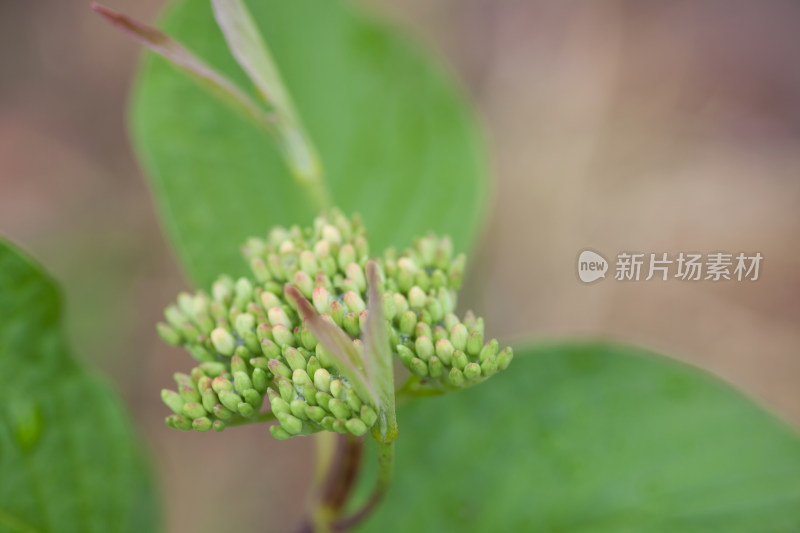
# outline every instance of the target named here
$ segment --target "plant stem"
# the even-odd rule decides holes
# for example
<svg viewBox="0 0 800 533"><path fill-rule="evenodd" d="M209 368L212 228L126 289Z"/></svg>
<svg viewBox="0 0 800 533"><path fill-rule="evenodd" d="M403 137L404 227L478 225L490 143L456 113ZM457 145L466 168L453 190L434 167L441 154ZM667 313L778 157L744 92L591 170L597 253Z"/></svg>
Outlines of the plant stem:
<svg viewBox="0 0 800 533"><path fill-rule="evenodd" d="M226 427L233 427L252 424L256 423L260 423L272 421L276 419L274 413L270 412L264 412L250 418L239 417L225 422Z"/></svg>
<svg viewBox="0 0 800 533"><path fill-rule="evenodd" d="M376 484L370 496L363 506L356 512L346 517L340 518L331 525L331 530L335 532L344 532L356 526L368 516L383 499L389 488L393 474L394 466L394 441L386 442L376 441L378 446L378 463L379 469Z"/></svg>

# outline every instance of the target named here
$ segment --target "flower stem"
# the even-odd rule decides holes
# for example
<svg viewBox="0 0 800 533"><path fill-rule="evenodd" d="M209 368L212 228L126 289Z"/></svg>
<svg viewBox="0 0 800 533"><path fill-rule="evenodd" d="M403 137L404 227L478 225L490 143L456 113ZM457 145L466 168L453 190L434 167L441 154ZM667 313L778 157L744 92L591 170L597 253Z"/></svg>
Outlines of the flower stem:
<svg viewBox="0 0 800 533"><path fill-rule="evenodd" d="M352 514L337 520L331 525L331 530L335 532L344 532L349 530L356 526L368 516L382 500L388 491L392 479L394 468L394 441L386 442L376 441L378 446L378 464L379 468L376 484L370 496L361 508Z"/></svg>

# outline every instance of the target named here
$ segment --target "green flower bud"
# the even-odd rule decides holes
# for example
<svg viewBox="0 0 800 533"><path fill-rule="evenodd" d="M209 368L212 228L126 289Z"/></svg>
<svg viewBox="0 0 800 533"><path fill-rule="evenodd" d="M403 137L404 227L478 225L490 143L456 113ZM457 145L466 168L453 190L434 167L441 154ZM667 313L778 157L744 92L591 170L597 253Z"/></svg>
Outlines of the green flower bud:
<svg viewBox="0 0 800 533"><path fill-rule="evenodd" d="M200 402L201 398L200 394L194 386L181 385L179 388L179 393L184 402Z"/></svg>
<svg viewBox="0 0 800 533"><path fill-rule="evenodd" d="M387 292L382 295L382 310L384 314L385 319L391 322L394 318L397 312L392 292Z"/></svg>
<svg viewBox="0 0 800 533"><path fill-rule="evenodd" d="M285 431L291 435L296 435L302 432L303 425L302 421L293 415L281 412L282 413L276 413L276 416L281 425L285 430Z"/></svg>
<svg viewBox="0 0 800 533"><path fill-rule="evenodd" d="M344 420L340 419L335 419L333 422L332 426L332 430L338 433L344 434L348 432L347 431L346 425Z"/></svg>
<svg viewBox="0 0 800 533"><path fill-rule="evenodd" d="M323 428L329 431L334 431L334 426L335 418L331 416L325 416L319 423Z"/></svg>
<svg viewBox="0 0 800 533"><path fill-rule="evenodd" d="M292 380L296 388L302 390L305 385L310 384L314 385L310 378L305 370L301 369L295 369L292 375Z"/></svg>
<svg viewBox="0 0 800 533"><path fill-rule="evenodd" d="M336 418L340 418L344 419L350 417L350 409L344 401L334 398L328 402L328 409Z"/></svg>
<svg viewBox="0 0 800 533"><path fill-rule="evenodd" d="M414 352L407 347L403 345L397 345L396 349L401 360L405 366L410 368L412 360L415 356Z"/></svg>
<svg viewBox="0 0 800 533"><path fill-rule="evenodd" d="M235 341L231 334L225 328L218 327L213 330L211 334L211 338L214 348L221 354L227 356L232 356L235 348Z"/></svg>
<svg viewBox="0 0 800 533"><path fill-rule="evenodd" d="M408 297L408 302L411 309L420 310L426 306L427 300L427 296L422 288L418 286L414 286L409 290Z"/></svg>
<svg viewBox="0 0 800 533"><path fill-rule="evenodd" d="M268 393L271 409L271 411L277 415L278 412L291 413L290 403L286 402L280 395L269 388Z"/></svg>
<svg viewBox="0 0 800 533"><path fill-rule="evenodd" d="M377 415L376 411L372 408L364 404L361 409L360 414L361 419L365 423L367 427L372 427L377 420Z"/></svg>
<svg viewBox="0 0 800 533"><path fill-rule="evenodd" d="M306 406L306 414L309 419L315 422L319 423L325 416L326 412L323 408L316 406Z"/></svg>
<svg viewBox="0 0 800 533"><path fill-rule="evenodd" d="M308 328L304 327L300 330L300 337L301 343L306 349L311 350L315 350L318 343L318 341L311 331Z"/></svg>
<svg viewBox="0 0 800 533"><path fill-rule="evenodd" d="M265 373L269 371L268 359L264 357L256 357L249 360L250 365L254 368L260 369L265 371Z"/></svg>
<svg viewBox="0 0 800 533"><path fill-rule="evenodd" d="M428 361L428 371L431 377L436 378L441 377L443 372L443 367L442 363L437 356L431 356Z"/></svg>
<svg viewBox="0 0 800 533"><path fill-rule="evenodd" d="M467 329L465 325L460 323L455 325L451 328L450 340L453 346L457 350L465 351L469 334Z"/></svg>
<svg viewBox="0 0 800 533"><path fill-rule="evenodd" d="M199 365L200 369L208 376L212 378L220 375L225 372L225 365L221 363L215 362L204 362Z"/></svg>
<svg viewBox="0 0 800 533"><path fill-rule="evenodd" d="M290 408L292 415L301 420L307 420L308 418L306 410L309 407L306 402L300 399L294 399L290 404Z"/></svg>
<svg viewBox="0 0 800 533"><path fill-rule="evenodd" d="M466 365L464 369L464 375L467 380L473 380L478 379L481 375L481 370L480 365L474 362L471 362Z"/></svg>
<svg viewBox="0 0 800 533"><path fill-rule="evenodd" d="M190 376L183 373L177 372L173 374L173 378L176 384L179 388L183 386L187 387L192 388L194 387L194 383Z"/></svg>
<svg viewBox="0 0 800 533"><path fill-rule="evenodd" d="M333 321L334 324L341 327L344 317L347 311L344 305L337 301L333 301L330 306L329 311L329 316Z"/></svg>
<svg viewBox="0 0 800 533"><path fill-rule="evenodd" d="M294 284L306 298L311 298L314 287L314 283L311 277L306 272L302 271L295 272L294 280Z"/></svg>
<svg viewBox="0 0 800 533"><path fill-rule="evenodd" d="M325 368L321 368L314 373L314 384L317 390L325 392L330 392L331 378L330 374Z"/></svg>
<svg viewBox="0 0 800 533"><path fill-rule="evenodd" d="M432 287L437 289L442 288L446 286L448 282L446 274L440 269L436 269L431 275L430 279L430 283Z"/></svg>
<svg viewBox="0 0 800 533"><path fill-rule="evenodd" d="M218 376L212 380L212 388L215 393L219 394L223 391L234 391L234 386L232 382L223 376Z"/></svg>
<svg viewBox="0 0 800 533"><path fill-rule="evenodd" d="M431 283L430 278L424 270L421 270L415 273L414 280L415 285L419 287L423 291L427 292L429 290Z"/></svg>
<svg viewBox="0 0 800 533"><path fill-rule="evenodd" d="M268 386L268 377L267 372L260 368L255 368L252 374L252 381L253 387L260 393L264 393Z"/></svg>
<svg viewBox="0 0 800 533"><path fill-rule="evenodd" d="M192 419L203 417L206 415L206 411L201 404L193 402L186 402L183 406L183 414Z"/></svg>
<svg viewBox="0 0 800 533"><path fill-rule="evenodd" d="M236 318L234 322L237 333L241 336L244 332L249 331L253 331L256 327L256 320L254 316L248 313L240 313Z"/></svg>
<svg viewBox="0 0 800 533"><path fill-rule="evenodd" d="M395 293L392 297L394 305L396 310L395 317L399 317L408 311L409 309L408 301L406 299L403 295L399 293Z"/></svg>
<svg viewBox="0 0 800 533"><path fill-rule="evenodd" d="M327 410L329 403L332 398L331 394L324 392L316 392L316 400L318 405L323 408Z"/></svg>
<svg viewBox="0 0 800 533"><path fill-rule="evenodd" d="M361 436L365 434L368 429L365 423L361 420L357 418L353 418L346 421L345 426L349 432L356 436Z"/></svg>
<svg viewBox="0 0 800 533"><path fill-rule="evenodd" d="M186 416L181 414L174 414L165 418L165 422L169 427L185 431L192 429L192 420Z"/></svg>
<svg viewBox="0 0 800 533"><path fill-rule="evenodd" d="M226 304L232 300L233 296L233 282L228 276L223 276L212 285L212 297L218 302Z"/></svg>
<svg viewBox="0 0 800 533"><path fill-rule="evenodd" d="M264 338L261 342L261 351L266 358L271 359L277 358L281 355L281 351L278 345L276 345L272 340Z"/></svg>
<svg viewBox="0 0 800 533"><path fill-rule="evenodd" d="M350 336L355 337L359 337L361 330L358 318L355 313L348 313L343 320L343 328Z"/></svg>
<svg viewBox="0 0 800 533"><path fill-rule="evenodd" d="M201 394L202 398L202 404L204 408L208 413L213 412L213 406L220 402L218 398L213 389L209 388L204 390Z"/></svg>
<svg viewBox="0 0 800 533"><path fill-rule="evenodd" d="M355 261L356 257L354 246L346 244L340 248L338 259L338 263L339 267L344 271L347 265Z"/></svg>
<svg viewBox="0 0 800 533"><path fill-rule="evenodd" d="M292 370L286 365L282 362L276 359L269 359L268 364L269 369L275 376L280 375L287 378L291 378Z"/></svg>
<svg viewBox="0 0 800 533"><path fill-rule="evenodd" d="M348 291L343 295L343 300L349 312L357 314L366 309L366 305L361 297L356 293L352 291Z"/></svg>
<svg viewBox="0 0 800 533"><path fill-rule="evenodd" d="M346 398L347 405L355 412L358 413L361 408L363 403L354 390L351 389L347 391Z"/></svg>
<svg viewBox="0 0 800 533"><path fill-rule="evenodd" d="M274 382L278 385L278 389L283 399L288 402L292 401L296 397L296 393L292 382L288 379L280 375L275 375Z"/></svg>
<svg viewBox="0 0 800 533"><path fill-rule="evenodd" d="M450 281L450 285L454 290L460 288L462 282L464 270L466 262L466 257L464 254L460 254L451 264L449 269L448 276Z"/></svg>
<svg viewBox="0 0 800 533"><path fill-rule="evenodd" d="M213 408L213 413L217 418L225 420L231 418L234 414L232 411L220 404L215 404Z"/></svg>
<svg viewBox="0 0 800 533"><path fill-rule="evenodd" d="M450 366L452 363L452 356L454 352L454 347L448 339L444 338L436 342L435 352L437 356L444 365Z"/></svg>
<svg viewBox="0 0 800 533"><path fill-rule="evenodd" d="M328 290L323 286L319 286L314 289L312 293L312 303L319 314L327 313L333 300Z"/></svg>
<svg viewBox="0 0 800 533"><path fill-rule="evenodd" d="M346 276L351 279L355 286L357 291L362 293L366 291L367 287L366 280L362 267L355 263L354 261L346 265L345 270Z"/></svg>
<svg viewBox="0 0 800 533"><path fill-rule="evenodd" d="M206 417L201 417L195 419L192 424L192 426L196 431L201 432L206 432L210 430L212 426L212 423L210 419Z"/></svg>
<svg viewBox="0 0 800 533"><path fill-rule="evenodd" d="M284 357L289 366L292 370L303 369L303 371L306 367L306 360L304 356L300 351L295 348L291 347L287 347L284 351Z"/></svg>
<svg viewBox="0 0 800 533"><path fill-rule="evenodd" d="M503 350L497 355L497 365L499 370L505 370L510 364L513 358L513 352L511 347L508 347Z"/></svg>
<svg viewBox="0 0 800 533"><path fill-rule="evenodd" d="M332 381L330 385L330 392L334 398L339 399L344 398L345 392L345 387L343 381L337 379Z"/></svg>
<svg viewBox="0 0 800 533"><path fill-rule="evenodd" d="M415 349L416 353L419 358L426 359L435 353L433 344L428 336L422 336L417 338L415 344Z"/></svg>
<svg viewBox="0 0 800 533"><path fill-rule="evenodd" d="M272 279L271 275L264 260L259 257L254 257L250 262L251 271L252 271L256 278L260 283L264 283Z"/></svg>
<svg viewBox="0 0 800 533"><path fill-rule="evenodd" d="M429 299L427 307L427 311L431 314L432 322L439 322L444 318L445 312L442 305L438 299Z"/></svg>
<svg viewBox="0 0 800 533"><path fill-rule="evenodd" d="M253 388L245 390L242 395L246 403L250 404L256 411L260 410L263 402L263 396L257 391Z"/></svg>
<svg viewBox="0 0 800 533"><path fill-rule="evenodd" d="M282 302L276 295L271 292L266 291L261 293L260 298L262 308L266 311L268 311L273 308L282 306Z"/></svg>
<svg viewBox="0 0 800 533"><path fill-rule="evenodd" d="M270 323L273 327L273 336L274 334L274 326L281 325L290 330L293 326L291 321L288 315L285 310L281 307L277 306L269 309L268 312L268 319Z"/></svg>
<svg viewBox="0 0 800 533"><path fill-rule="evenodd" d="M272 436L277 440L287 440L293 436L287 432L283 427L276 425L272 425L269 429Z"/></svg>
<svg viewBox="0 0 800 533"><path fill-rule="evenodd" d="M304 250L299 254L300 267L305 273L312 276L316 274L319 268L314 254L311 250Z"/></svg>
<svg viewBox="0 0 800 533"><path fill-rule="evenodd" d="M183 407L185 402L177 392L166 389L162 389L161 394L162 400L167 407L175 413L179 414L183 412Z"/></svg>
<svg viewBox="0 0 800 533"><path fill-rule="evenodd" d="M177 346L181 344L183 340L182 336L176 329L165 323L159 322L156 326L157 332L160 337L168 344L175 346Z"/></svg>
<svg viewBox="0 0 800 533"><path fill-rule="evenodd" d="M202 363L210 362L214 362L216 358L211 352L201 345L197 344L198 345L191 345L187 347L188 350L194 359Z"/></svg>
<svg viewBox="0 0 800 533"><path fill-rule="evenodd" d="M480 363L481 373L484 377L488 377L492 375L498 371L497 357L491 353L484 361Z"/></svg>
<svg viewBox="0 0 800 533"><path fill-rule="evenodd" d="M461 370L456 367L452 367L448 375L448 380L451 385L458 387L462 387L465 383L465 378Z"/></svg>
<svg viewBox="0 0 800 533"><path fill-rule="evenodd" d="M238 405L244 401L239 395L232 391L228 390L223 390L218 392L219 399L223 406L230 410L234 412L238 412Z"/></svg>
<svg viewBox="0 0 800 533"><path fill-rule="evenodd" d="M457 369L463 370L469 362L468 358L464 352L460 350L453 351L452 364L453 366L459 368Z"/></svg>
<svg viewBox="0 0 800 533"><path fill-rule="evenodd" d="M469 356L476 357L480 354L483 346L483 338L482 334L476 331L470 334L467 341L466 352Z"/></svg>
<svg viewBox="0 0 800 533"><path fill-rule="evenodd" d="M418 322L415 327L415 337L420 337L424 336L431 337L432 335L432 331L430 325L424 322Z"/></svg>
<svg viewBox="0 0 800 533"><path fill-rule="evenodd" d="M399 328L401 332L406 335L412 335L415 330L417 322L417 315L412 311L407 311L401 315L399 323Z"/></svg>
<svg viewBox="0 0 800 533"><path fill-rule="evenodd" d="M310 377L315 376L317 370L321 369L322 367L317 358L317 357L312 355L308 358L306 366L306 371Z"/></svg>
<svg viewBox="0 0 800 533"><path fill-rule="evenodd" d="M495 339L493 339L483 347L480 352L479 357L480 362L483 363L489 356L493 356L498 353L499 345L498 341Z"/></svg>
<svg viewBox="0 0 800 533"><path fill-rule="evenodd" d="M420 377L424 377L428 375L428 371L427 364L421 359L415 356L411 361L409 368L411 372Z"/></svg>
<svg viewBox="0 0 800 533"><path fill-rule="evenodd" d="M281 324L276 324L278 325L273 326L272 332L274 340L277 345L281 347L286 346L295 347L295 340L294 336L288 328Z"/></svg>
<svg viewBox="0 0 800 533"><path fill-rule="evenodd" d="M240 402L237 406L237 410L240 415L247 418L254 416L256 412L255 408L249 403L245 402Z"/></svg>

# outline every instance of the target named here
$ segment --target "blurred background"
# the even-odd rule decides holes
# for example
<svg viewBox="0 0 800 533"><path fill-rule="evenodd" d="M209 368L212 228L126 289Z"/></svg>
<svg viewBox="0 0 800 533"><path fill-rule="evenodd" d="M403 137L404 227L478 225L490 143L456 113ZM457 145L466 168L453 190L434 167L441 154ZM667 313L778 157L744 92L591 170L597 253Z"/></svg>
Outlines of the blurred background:
<svg viewBox="0 0 800 533"><path fill-rule="evenodd" d="M463 82L483 121L493 160L494 204L461 304L487 317L488 333L506 340L576 336L612 338L641 345L697 365L732 383L791 423L800 425L800 89L800 4L791 1L701 0L676 2L503 0L378 0L365 3L433 48ZM159 225L148 190L126 139L125 106L140 48L99 20L82 0L0 0L0 233L33 252L61 282L66 292L68 334L78 355L108 373L119 386L153 459L163 488L168 532L202 532L230 526L230 515L215 512L219 498L239 517L242 530L255 530L268 514L278 530L287 529L300 515L311 464L309 438L278 444L259 426L202 437L168 430L158 394L174 371L188 368L188 358L158 341L153 328L165 305L186 285ZM609 279L585 286L576 277L575 260L584 247L602 252L612 263L617 252L760 252L764 257L758 282L617 282ZM162 0L108 0L109 5L142 20L154 21Z"/></svg>

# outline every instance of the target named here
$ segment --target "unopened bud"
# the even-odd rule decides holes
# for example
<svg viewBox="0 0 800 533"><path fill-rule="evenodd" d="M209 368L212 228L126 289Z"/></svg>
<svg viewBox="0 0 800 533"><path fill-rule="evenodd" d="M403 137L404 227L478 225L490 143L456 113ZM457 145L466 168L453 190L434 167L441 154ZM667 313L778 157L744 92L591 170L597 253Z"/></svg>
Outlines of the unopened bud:
<svg viewBox="0 0 800 533"><path fill-rule="evenodd" d="M349 312L357 314L366 309L366 305L361 297L356 293L352 291L348 291L343 295L343 300Z"/></svg>
<svg viewBox="0 0 800 533"><path fill-rule="evenodd" d="M513 358L513 352L511 347L507 347L500 352L497 356L497 361L498 369L505 370L510 364Z"/></svg>
<svg viewBox="0 0 800 533"><path fill-rule="evenodd" d="M235 348L235 341L231 334L226 329L218 327L211 332L211 339L215 349L222 355L232 356Z"/></svg>
<svg viewBox="0 0 800 533"><path fill-rule="evenodd" d="M286 346L295 346L295 340L294 336L288 328L281 324L273 326L272 330L273 338L276 344L281 347Z"/></svg>
<svg viewBox="0 0 800 533"><path fill-rule="evenodd" d="M192 426L196 431L201 432L206 432L210 430L212 426L212 423L210 419L206 417L201 417L193 420Z"/></svg>
<svg viewBox="0 0 800 533"><path fill-rule="evenodd" d="M349 432L356 436L360 436L366 433L367 429L368 429L365 423L361 420L357 418L352 418L347 420L345 424L346 427Z"/></svg>
<svg viewBox="0 0 800 533"><path fill-rule="evenodd" d="M162 400L167 407L171 409L174 413L179 414L183 412L184 401L178 393L174 391L166 389L161 390L161 396Z"/></svg>
<svg viewBox="0 0 800 533"><path fill-rule="evenodd" d="M458 350L465 351L469 334L465 325L459 323L454 326L451 330L450 340L454 348Z"/></svg>
<svg viewBox="0 0 800 533"><path fill-rule="evenodd" d="M180 333L176 329L165 323L159 322L156 327L159 335L165 342L171 345L176 346L180 345L183 339Z"/></svg>

